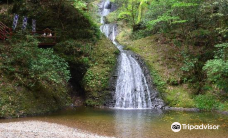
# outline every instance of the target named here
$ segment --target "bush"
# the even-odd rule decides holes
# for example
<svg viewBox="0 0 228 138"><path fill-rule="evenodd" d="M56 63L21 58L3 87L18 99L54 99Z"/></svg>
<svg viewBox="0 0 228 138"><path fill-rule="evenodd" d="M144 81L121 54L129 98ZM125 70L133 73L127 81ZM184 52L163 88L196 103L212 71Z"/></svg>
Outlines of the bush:
<svg viewBox="0 0 228 138"><path fill-rule="evenodd" d="M210 110L217 109L219 105L219 104L216 100L216 98L212 95L199 95L194 98L194 99L196 103L196 107L203 110Z"/></svg>
<svg viewBox="0 0 228 138"><path fill-rule="evenodd" d="M218 49L215 53L214 59L207 61L204 67L203 68L207 73L208 79L212 82L216 84L219 88L225 90L227 93L228 91L228 56L227 58L228 52L228 43L225 43L221 44L214 46L218 48Z"/></svg>
<svg viewBox="0 0 228 138"><path fill-rule="evenodd" d="M65 82L66 83L70 78L70 73L68 69L68 63L62 58L54 54L52 49L38 49L37 51L38 53L36 57L31 61L30 66L30 75L35 78L37 79L44 80L48 80L57 83Z"/></svg>
<svg viewBox="0 0 228 138"><path fill-rule="evenodd" d="M3 59L3 65L1 68L5 72L20 82L24 85L32 87L33 86L37 83L46 84L47 86L51 84L55 85L56 84L60 84L60 82L63 86L70 78L70 73L68 69L68 64L65 60L54 54L53 50L51 49L42 49L38 48L38 41L31 36L27 35L24 39L11 44L11 48L6 47L0 50L3 50L1 55Z"/></svg>

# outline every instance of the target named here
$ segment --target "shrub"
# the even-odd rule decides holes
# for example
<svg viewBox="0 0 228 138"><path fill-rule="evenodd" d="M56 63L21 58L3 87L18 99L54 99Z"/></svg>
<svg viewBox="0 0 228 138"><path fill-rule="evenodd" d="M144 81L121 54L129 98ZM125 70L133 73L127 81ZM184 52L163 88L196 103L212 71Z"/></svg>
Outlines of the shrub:
<svg viewBox="0 0 228 138"><path fill-rule="evenodd" d="M38 41L31 36L27 35L24 39L11 44L11 48L5 47L5 49L2 49L3 51L1 55L3 59L3 66L1 67L3 71L10 75L15 79L20 81L23 85L29 86L33 86L37 83L48 84L57 84L61 83L64 85L70 78L70 73L68 69L68 64L65 60L54 54L53 50L51 49L42 49L38 48Z"/></svg>
<svg viewBox="0 0 228 138"><path fill-rule="evenodd" d="M196 103L196 107L203 110L208 110L217 109L219 105L219 104L216 100L216 98L212 95L199 95L194 98L194 99Z"/></svg>
<svg viewBox="0 0 228 138"><path fill-rule="evenodd" d="M207 73L208 79L212 82L216 84L219 88L225 90L227 93L228 91L228 61L227 57L228 53L228 43L222 43L224 44L219 44L214 47L217 47L218 49L215 53L214 59L210 60L208 60L203 68Z"/></svg>
<svg viewBox="0 0 228 138"><path fill-rule="evenodd" d="M30 70L30 74L32 77L36 77L36 79L44 80L48 80L56 83L67 82L70 78L70 73L68 69L68 63L62 58L54 54L52 49L38 49L37 51L39 54L32 60L31 61L29 69Z"/></svg>

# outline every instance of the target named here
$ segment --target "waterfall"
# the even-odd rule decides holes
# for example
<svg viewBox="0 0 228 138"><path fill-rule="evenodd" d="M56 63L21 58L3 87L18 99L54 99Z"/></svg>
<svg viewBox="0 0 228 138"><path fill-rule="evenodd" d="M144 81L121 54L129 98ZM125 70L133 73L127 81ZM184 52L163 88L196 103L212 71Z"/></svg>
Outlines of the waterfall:
<svg viewBox="0 0 228 138"><path fill-rule="evenodd" d="M120 51L119 61L118 66L118 74L115 91L114 100L115 98L115 103L114 107L116 108L127 109L140 109L153 108L151 97L151 92L148 85L146 78L138 62L128 51L124 50L123 51L123 46L116 42L116 31L117 25L115 24L106 24L104 18L105 16L109 14L111 10L110 7L111 4L109 0L105 1L103 1L100 8L101 12L101 24L102 24L100 28L101 32L105 34L106 37L110 39L113 43ZM157 98L152 98L155 99Z"/></svg>
<svg viewBox="0 0 228 138"><path fill-rule="evenodd" d="M99 23L104 24L104 16L101 16L101 22Z"/></svg>
<svg viewBox="0 0 228 138"><path fill-rule="evenodd" d="M151 104L150 91L146 81L145 77L141 68L137 61L130 55L126 53L123 50L120 55L120 62L118 74L115 96L116 100L115 107L118 108L136 108L140 109L145 108L151 108L152 106Z"/></svg>
<svg viewBox="0 0 228 138"><path fill-rule="evenodd" d="M112 37L112 41L115 41L115 26L113 26L112 34L113 36Z"/></svg>
<svg viewBox="0 0 228 138"><path fill-rule="evenodd" d="M109 0L105 0L107 1L102 1L100 9L101 9L101 14L100 12L101 16L107 16L110 12L111 9L110 8L111 4Z"/></svg>

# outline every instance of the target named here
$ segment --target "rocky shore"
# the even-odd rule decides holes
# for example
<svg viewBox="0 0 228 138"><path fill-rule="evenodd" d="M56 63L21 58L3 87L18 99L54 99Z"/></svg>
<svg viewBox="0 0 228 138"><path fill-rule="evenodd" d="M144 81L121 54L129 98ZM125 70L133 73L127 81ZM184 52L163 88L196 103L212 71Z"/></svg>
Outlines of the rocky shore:
<svg viewBox="0 0 228 138"><path fill-rule="evenodd" d="M109 138L111 137L101 136L77 129L53 123L50 123L38 121L25 121L23 122L16 122L4 123L0 123L0 138Z"/></svg>

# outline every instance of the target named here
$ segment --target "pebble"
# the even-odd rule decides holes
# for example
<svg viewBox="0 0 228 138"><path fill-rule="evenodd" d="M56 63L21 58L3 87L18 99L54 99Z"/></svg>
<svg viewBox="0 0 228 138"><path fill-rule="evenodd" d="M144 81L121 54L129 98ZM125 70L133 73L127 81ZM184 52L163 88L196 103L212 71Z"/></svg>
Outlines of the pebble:
<svg viewBox="0 0 228 138"><path fill-rule="evenodd" d="M102 136L81 130L73 128L68 127L63 125L60 125L55 123L51 123L39 121L26 121L22 122L16 122L4 123L0 123L0 138L112 138L110 137Z"/></svg>

